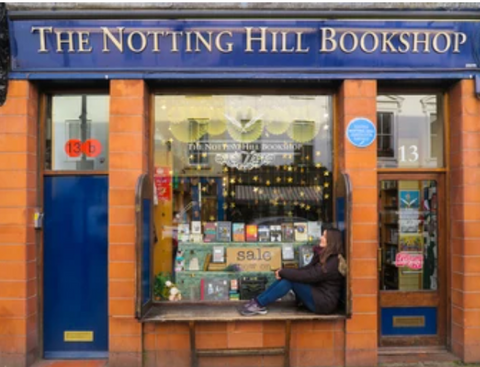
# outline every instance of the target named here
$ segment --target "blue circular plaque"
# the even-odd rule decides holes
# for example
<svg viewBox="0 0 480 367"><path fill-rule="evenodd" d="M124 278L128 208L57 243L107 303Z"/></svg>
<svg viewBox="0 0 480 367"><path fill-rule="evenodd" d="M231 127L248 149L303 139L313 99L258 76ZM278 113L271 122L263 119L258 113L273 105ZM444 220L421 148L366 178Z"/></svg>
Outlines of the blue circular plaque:
<svg viewBox="0 0 480 367"><path fill-rule="evenodd" d="M367 147L372 144L375 140L376 136L376 128L374 124L370 120L366 118L356 118L351 120L347 127L346 135L351 144L357 147L363 148Z"/></svg>

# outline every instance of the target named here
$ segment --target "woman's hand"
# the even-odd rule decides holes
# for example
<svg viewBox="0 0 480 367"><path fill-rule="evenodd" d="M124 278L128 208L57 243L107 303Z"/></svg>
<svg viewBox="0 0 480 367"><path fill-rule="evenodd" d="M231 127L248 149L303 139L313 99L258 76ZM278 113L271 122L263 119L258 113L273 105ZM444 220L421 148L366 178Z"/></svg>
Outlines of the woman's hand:
<svg viewBox="0 0 480 367"><path fill-rule="evenodd" d="M275 271L275 277L278 281L279 279L280 281L281 277L279 273L281 269L279 269Z"/></svg>

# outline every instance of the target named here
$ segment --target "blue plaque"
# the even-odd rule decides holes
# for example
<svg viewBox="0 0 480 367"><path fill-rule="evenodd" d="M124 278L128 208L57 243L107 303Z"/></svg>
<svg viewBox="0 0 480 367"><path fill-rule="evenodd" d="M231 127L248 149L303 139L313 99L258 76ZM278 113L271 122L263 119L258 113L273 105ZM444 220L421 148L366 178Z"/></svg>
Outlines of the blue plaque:
<svg viewBox="0 0 480 367"><path fill-rule="evenodd" d="M367 147L373 143L376 137L376 128L374 124L368 119L364 118L355 118L348 125L346 133L347 137L351 144L357 147L362 148Z"/></svg>

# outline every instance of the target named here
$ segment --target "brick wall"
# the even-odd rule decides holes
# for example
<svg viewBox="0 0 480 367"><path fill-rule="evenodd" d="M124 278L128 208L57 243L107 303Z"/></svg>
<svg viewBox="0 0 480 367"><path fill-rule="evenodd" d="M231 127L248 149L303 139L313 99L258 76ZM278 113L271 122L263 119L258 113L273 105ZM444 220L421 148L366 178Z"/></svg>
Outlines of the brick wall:
<svg viewBox="0 0 480 367"><path fill-rule="evenodd" d="M35 87L27 81L11 81L6 104L0 108L0 366L12 367L30 365L36 357L38 352L37 281L37 258L35 238L35 231L33 227L33 211L36 204L37 192L37 131L38 95Z"/></svg>
<svg viewBox="0 0 480 367"><path fill-rule="evenodd" d="M466 362L480 362L480 356L480 183L480 101L475 97L473 80L464 80L457 83L451 90L449 103L450 117L450 160L451 164L450 183L450 199L451 203L449 216L451 253L452 267L451 297L452 301L452 351Z"/></svg>
<svg viewBox="0 0 480 367"><path fill-rule="evenodd" d="M109 173L109 336L109 347L110 355L109 366L114 367L122 366L129 367L141 366L142 338L142 326L135 318L135 210L134 204L135 196L135 187L138 177L148 171L148 97L144 81L138 81L112 80L110 86L110 126L109 145L110 149L109 158L110 162Z"/></svg>
<svg viewBox="0 0 480 367"><path fill-rule="evenodd" d="M345 131L348 124L354 117L366 117L376 124L376 81L356 80L345 80L340 89L337 110L338 114L337 118L338 160L338 168L348 173L351 179L353 188L352 229L352 249L350 265L351 286L353 297L352 319L346 321L346 366L373 366L377 364L377 299L378 291L377 268L377 230L378 226L377 195L376 142L366 148L357 148L350 144L345 136Z"/></svg>
<svg viewBox="0 0 480 367"><path fill-rule="evenodd" d="M292 322L290 352L290 367L321 367L344 366L345 347L344 321L305 321L301 322ZM285 347L285 321L239 321L237 322L198 323L196 327L195 341L198 350L240 348L266 348ZM160 324L147 324L145 328L144 343L144 359L145 367L189 367L191 358L190 349L189 328L187 323L162 323ZM236 367L284 367L284 356L239 356L237 357L199 357L199 367Z"/></svg>

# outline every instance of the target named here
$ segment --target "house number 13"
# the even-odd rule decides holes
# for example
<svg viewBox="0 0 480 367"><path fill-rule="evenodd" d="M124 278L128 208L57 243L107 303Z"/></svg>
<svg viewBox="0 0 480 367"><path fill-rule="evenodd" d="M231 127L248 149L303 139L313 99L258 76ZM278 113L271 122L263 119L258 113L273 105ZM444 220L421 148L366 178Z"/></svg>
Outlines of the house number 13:
<svg viewBox="0 0 480 367"><path fill-rule="evenodd" d="M418 151L418 147L414 145L412 145L407 147L403 146L399 147L401 157L400 158L401 162L406 162L406 161L410 162L414 162L418 161L419 157ZM407 156L406 156L408 153L408 159Z"/></svg>

